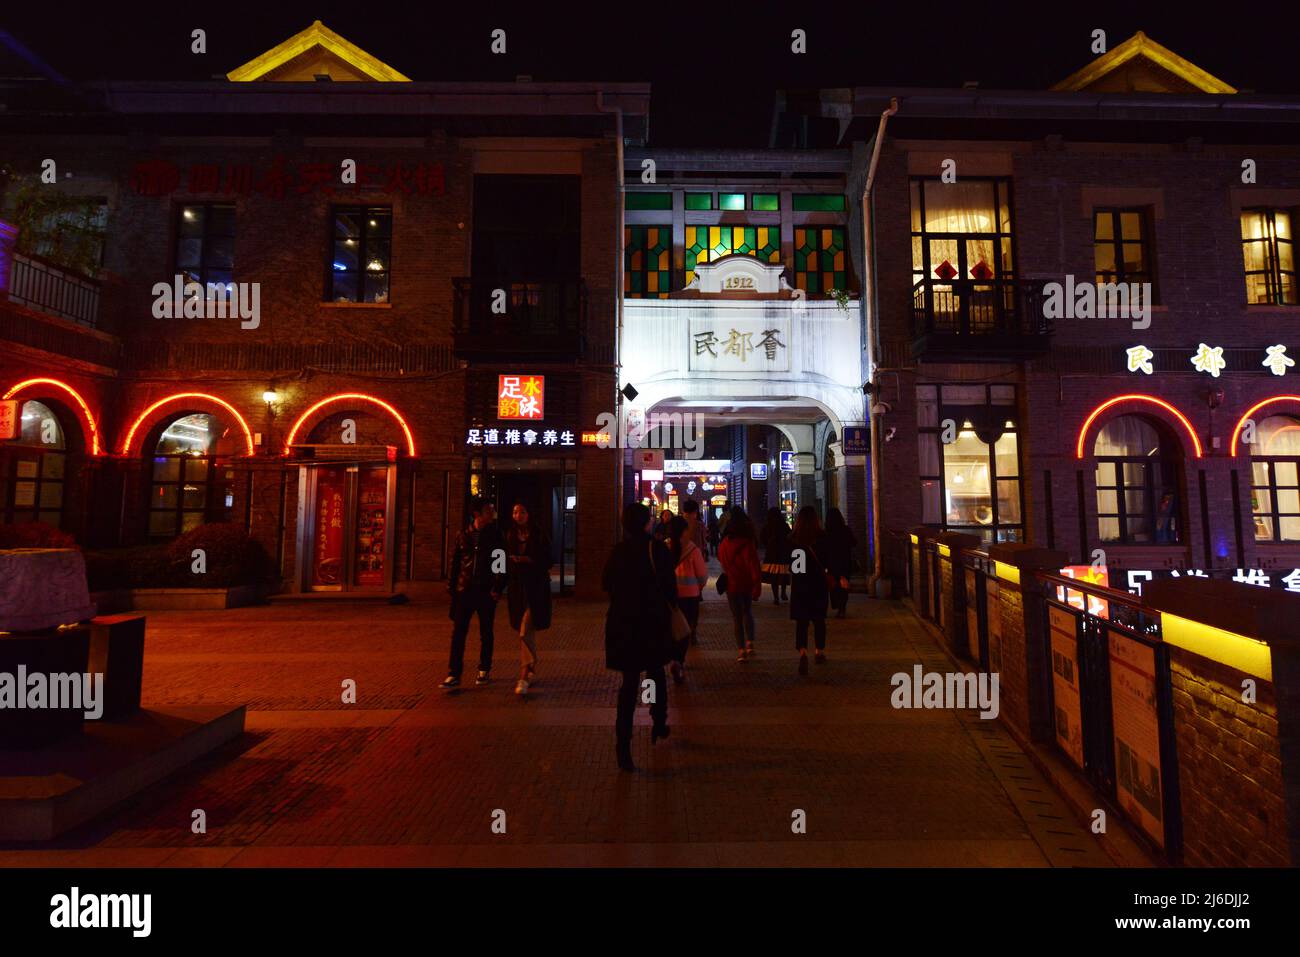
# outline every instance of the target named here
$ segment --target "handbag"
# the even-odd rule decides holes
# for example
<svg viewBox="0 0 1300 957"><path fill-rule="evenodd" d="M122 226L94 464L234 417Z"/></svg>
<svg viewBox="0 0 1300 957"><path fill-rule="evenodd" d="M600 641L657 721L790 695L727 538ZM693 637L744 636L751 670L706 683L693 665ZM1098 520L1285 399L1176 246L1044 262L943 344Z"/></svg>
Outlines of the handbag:
<svg viewBox="0 0 1300 957"><path fill-rule="evenodd" d="M680 642L688 639L692 632L691 626L680 609L670 604L660 595L668 612L670 636L674 642ZM648 553L652 575L656 575L653 553L653 539L648 545Z"/></svg>
<svg viewBox="0 0 1300 957"><path fill-rule="evenodd" d="M722 595L726 593L728 585L728 577L726 573L722 571L717 578L715 583L715 587L718 594Z"/></svg>

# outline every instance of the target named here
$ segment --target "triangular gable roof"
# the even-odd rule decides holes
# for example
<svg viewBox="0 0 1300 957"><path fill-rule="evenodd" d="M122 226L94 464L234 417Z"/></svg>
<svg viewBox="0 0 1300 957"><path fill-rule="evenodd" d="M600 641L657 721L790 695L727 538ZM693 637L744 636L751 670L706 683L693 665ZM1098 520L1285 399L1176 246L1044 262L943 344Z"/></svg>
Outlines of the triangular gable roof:
<svg viewBox="0 0 1300 957"><path fill-rule="evenodd" d="M309 80L312 72L330 72L334 79L409 82L408 77L364 51L316 20L309 27L227 74L230 81L274 80L278 79ZM287 66L298 60L299 71Z"/></svg>
<svg viewBox="0 0 1300 957"><path fill-rule="evenodd" d="M1134 75L1145 72L1149 81L1163 71L1177 78L1165 92L1199 92L1213 94L1234 94L1238 91L1233 87L1151 39L1141 30L1131 37L1052 87L1053 91L1076 91L1111 86L1118 77L1111 76L1122 69ZM1111 77L1112 84L1104 83L1106 77ZM1151 70L1152 65L1159 69ZM1189 89L1180 89L1184 85Z"/></svg>

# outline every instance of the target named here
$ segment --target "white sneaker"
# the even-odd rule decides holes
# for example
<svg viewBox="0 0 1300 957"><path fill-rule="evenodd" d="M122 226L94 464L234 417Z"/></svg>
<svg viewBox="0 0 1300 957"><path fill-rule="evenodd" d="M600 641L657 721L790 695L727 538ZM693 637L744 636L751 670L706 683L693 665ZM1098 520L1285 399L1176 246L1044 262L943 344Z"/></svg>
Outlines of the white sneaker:
<svg viewBox="0 0 1300 957"><path fill-rule="evenodd" d="M524 695L528 692L530 684L527 679L521 678L517 683L515 690L516 695Z"/></svg>

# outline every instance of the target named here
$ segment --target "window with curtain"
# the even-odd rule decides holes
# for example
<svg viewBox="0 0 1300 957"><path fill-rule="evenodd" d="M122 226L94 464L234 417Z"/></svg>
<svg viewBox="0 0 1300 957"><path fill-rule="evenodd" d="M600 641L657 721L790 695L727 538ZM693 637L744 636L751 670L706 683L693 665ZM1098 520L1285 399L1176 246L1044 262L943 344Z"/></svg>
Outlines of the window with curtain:
<svg viewBox="0 0 1300 957"><path fill-rule="evenodd" d="M1256 428L1256 442L1252 448L1252 477L1251 502L1256 542L1300 542L1300 420L1283 414L1264 418Z"/></svg>
<svg viewBox="0 0 1300 957"><path fill-rule="evenodd" d="M1278 304L1293 305L1297 303L1296 271L1293 253L1292 211L1286 209L1252 208L1242 210L1241 223L1247 298L1247 304Z"/></svg>
<svg viewBox="0 0 1300 957"><path fill-rule="evenodd" d="M955 280L988 280L1009 278L1013 275L1010 185L1006 180L963 179L952 184L936 179L913 179L911 186L911 204L914 283L922 280L945 283Z"/></svg>
<svg viewBox="0 0 1300 957"><path fill-rule="evenodd" d="M919 466L923 523L981 536L985 541L1023 541L1022 487L1020 474L1015 386L1007 385L953 385L918 385ZM954 440L944 442L946 433Z"/></svg>
<svg viewBox="0 0 1300 957"><path fill-rule="evenodd" d="M1097 508L1100 541L1124 544L1181 544L1183 537L1177 445L1158 422L1139 415L1125 415L1110 420L1099 432L1095 441Z"/></svg>

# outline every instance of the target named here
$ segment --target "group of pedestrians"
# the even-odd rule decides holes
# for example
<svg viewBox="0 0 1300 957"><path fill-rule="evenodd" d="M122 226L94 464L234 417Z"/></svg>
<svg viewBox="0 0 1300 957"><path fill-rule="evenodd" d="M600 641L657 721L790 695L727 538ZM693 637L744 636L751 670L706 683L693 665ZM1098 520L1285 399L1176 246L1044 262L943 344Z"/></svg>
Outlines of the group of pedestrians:
<svg viewBox="0 0 1300 957"><path fill-rule="evenodd" d="M799 675L808 675L808 638L811 629L815 663L826 663L826 620L830 609L845 618L855 538L837 508L829 509L825 529L813 507L802 507L791 531L780 508L769 508L761 535L741 506L731 506L705 526L697 501L686 499L679 516L666 509L658 517L643 503L628 504L621 515L623 538L613 549L603 571L602 586L610 598L605 630L606 666L622 675L616 709L616 745L619 768L634 770L631 754L632 722L643 673L651 681L652 744L669 736L667 674L678 685L685 680L688 649L696 643L699 614L708 575L707 557L711 544L722 567L716 588L727 598L740 663L755 657L754 602L761 599L764 580L771 584L774 603L788 602L794 623ZM496 604L506 596L511 627L520 638L520 670L515 693L525 696L536 680L538 661L536 634L551 624L551 545L522 502L515 504L504 532L497 522L494 504L478 497L471 504L471 523L457 536L449 569L450 615L453 625L449 669L443 689L460 686L468 631L475 615L479 618L480 654L476 684L491 682Z"/></svg>
<svg viewBox="0 0 1300 957"><path fill-rule="evenodd" d="M538 661L536 633L550 627L552 609L550 571L553 564L549 542L521 501L513 506L511 520L504 534L496 520L496 508L488 499L476 498L471 504L471 524L457 535L450 566L449 585L451 599L449 615L453 623L449 670L442 687L449 690L460 686L466 641L472 618L479 616L480 653L476 685L489 684L493 662L495 612L501 596L506 595L510 625L520 638L520 671L515 693L525 696L535 680Z"/></svg>

